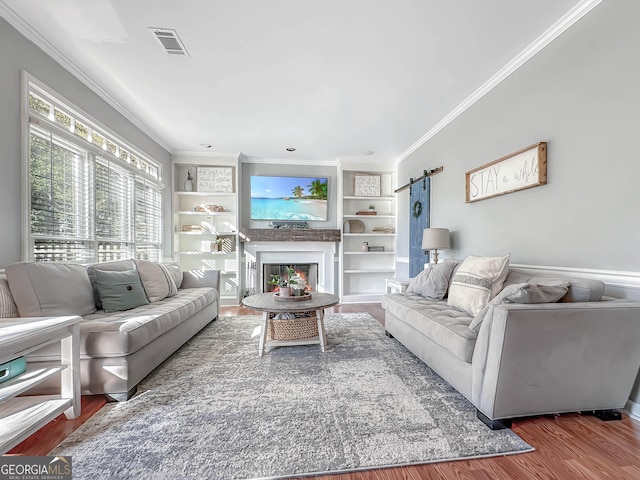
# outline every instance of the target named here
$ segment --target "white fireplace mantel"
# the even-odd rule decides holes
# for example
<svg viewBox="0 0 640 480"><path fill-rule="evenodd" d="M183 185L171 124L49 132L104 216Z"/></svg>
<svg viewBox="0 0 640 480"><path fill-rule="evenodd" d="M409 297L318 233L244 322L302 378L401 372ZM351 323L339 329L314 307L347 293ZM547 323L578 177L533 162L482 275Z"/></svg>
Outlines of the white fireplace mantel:
<svg viewBox="0 0 640 480"><path fill-rule="evenodd" d="M336 244L332 242L307 242L303 241L289 242L281 242L266 241L245 243L245 252L247 264L255 261L255 283L256 293L262 293L263 277L263 264L273 264L318 263L318 278L317 291L335 294L335 270L334 266L336 250Z"/></svg>

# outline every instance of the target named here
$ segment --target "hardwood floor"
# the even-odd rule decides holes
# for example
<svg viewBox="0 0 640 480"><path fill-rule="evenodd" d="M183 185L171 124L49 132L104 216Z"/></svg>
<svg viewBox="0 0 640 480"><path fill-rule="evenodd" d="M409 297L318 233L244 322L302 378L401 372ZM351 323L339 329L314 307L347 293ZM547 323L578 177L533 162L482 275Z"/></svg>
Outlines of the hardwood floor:
<svg viewBox="0 0 640 480"><path fill-rule="evenodd" d="M621 421L604 422L594 417L577 414L566 414L553 417L539 417L514 420L512 430L527 442L536 448L536 452L483 459L458 461L357 472L338 475L313 477L319 480L408 480L464 479L468 480L533 479L585 479L640 480L640 424L625 415ZM106 400L104 396L85 396L82 400L82 416L70 422L61 416L13 449L9 454L26 455L45 455L102 407ZM367 312L383 324L385 318L379 304L346 304L333 307L328 312ZM240 307L221 307L221 315L233 315L256 314L253 310Z"/></svg>

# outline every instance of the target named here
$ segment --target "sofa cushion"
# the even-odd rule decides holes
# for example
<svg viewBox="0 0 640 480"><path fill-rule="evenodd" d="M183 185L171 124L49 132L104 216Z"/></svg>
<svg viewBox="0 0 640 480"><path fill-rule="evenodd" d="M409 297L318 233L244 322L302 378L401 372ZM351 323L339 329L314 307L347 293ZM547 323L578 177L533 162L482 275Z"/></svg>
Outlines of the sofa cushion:
<svg viewBox="0 0 640 480"><path fill-rule="evenodd" d="M540 285L529 283L512 284L504 288L498 295L488 302L486 306L475 316L469 327L472 330L478 334L481 324L490 305L507 304L512 303L527 304L554 303L559 301L568 291L569 281L562 284L552 285Z"/></svg>
<svg viewBox="0 0 640 480"><path fill-rule="evenodd" d="M449 305L463 310L475 316L501 289L508 272L509 255L497 257L481 257L470 255L461 264L453 277L449 291L448 301Z"/></svg>
<svg viewBox="0 0 640 480"><path fill-rule="evenodd" d="M436 264L429 264L426 268L410 281L406 291L409 293L415 293L424 297L441 299L446 295L451 277L453 271L457 264L453 262L443 262Z"/></svg>
<svg viewBox="0 0 640 480"><path fill-rule="evenodd" d="M177 288L173 279L167 268L163 265L159 263L142 260L135 260L135 264L147 297L151 303L161 300L169 296L177 294Z"/></svg>
<svg viewBox="0 0 640 480"><path fill-rule="evenodd" d="M149 303L131 310L112 313L106 313L101 310L91 315L86 316L80 324L80 354L82 358L120 357L134 353L186 320L207 306L218 301L218 292L211 288L182 289L179 294L154 303ZM59 344L48 346L29 355L29 358L39 361L50 361L59 357L60 349Z"/></svg>
<svg viewBox="0 0 640 480"><path fill-rule="evenodd" d="M446 301L429 299L413 293L385 294L382 299L384 309L409 325L457 357L466 362L471 362L476 339L476 335L468 328L472 318L468 313L449 306Z"/></svg>
<svg viewBox="0 0 640 480"><path fill-rule="evenodd" d="M112 261L93 264L85 266L94 292L94 302L98 309L102 309L101 301L99 296L97 282L95 274L95 270L110 271L126 271L136 269L133 260L126 260Z"/></svg>
<svg viewBox="0 0 640 480"><path fill-rule="evenodd" d="M18 310L10 290L6 277L0 276L0 318L14 318L19 316Z"/></svg>
<svg viewBox="0 0 640 480"><path fill-rule="evenodd" d="M149 303L142 285L139 274L136 270L122 271L124 272L95 270L95 274L97 282L100 299L103 309L107 313L128 310Z"/></svg>
<svg viewBox="0 0 640 480"><path fill-rule="evenodd" d="M91 284L85 268L81 265L50 262L21 262L10 265L6 268L6 274L11 292L21 317L76 315L82 316L94 313L96 309Z"/></svg>

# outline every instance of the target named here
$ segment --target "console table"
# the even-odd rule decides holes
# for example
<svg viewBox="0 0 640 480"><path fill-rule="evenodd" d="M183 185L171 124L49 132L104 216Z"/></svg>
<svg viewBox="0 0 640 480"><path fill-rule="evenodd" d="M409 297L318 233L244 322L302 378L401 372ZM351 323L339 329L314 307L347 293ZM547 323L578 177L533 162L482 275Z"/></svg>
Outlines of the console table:
<svg viewBox="0 0 640 480"><path fill-rule="evenodd" d="M27 371L13 379L0 383L0 454L5 453L63 412L68 419L73 419L80 415L79 322L83 319L78 316L64 316L62 317L43 317L0 319L0 364L24 356L48 344L56 342L61 342L61 357L59 365L48 367L31 368L27 362ZM61 375L61 391L59 395L17 396L26 392L49 377L57 374Z"/></svg>

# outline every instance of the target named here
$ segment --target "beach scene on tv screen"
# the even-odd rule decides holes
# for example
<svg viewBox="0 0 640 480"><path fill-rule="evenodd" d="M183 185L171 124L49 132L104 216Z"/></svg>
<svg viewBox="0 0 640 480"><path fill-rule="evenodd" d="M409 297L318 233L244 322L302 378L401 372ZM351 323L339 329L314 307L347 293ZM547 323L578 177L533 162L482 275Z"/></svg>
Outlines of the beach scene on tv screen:
<svg viewBox="0 0 640 480"><path fill-rule="evenodd" d="M327 209L328 179L320 177L294 177L272 176L251 176L251 220L282 220L323 221L327 219Z"/></svg>

